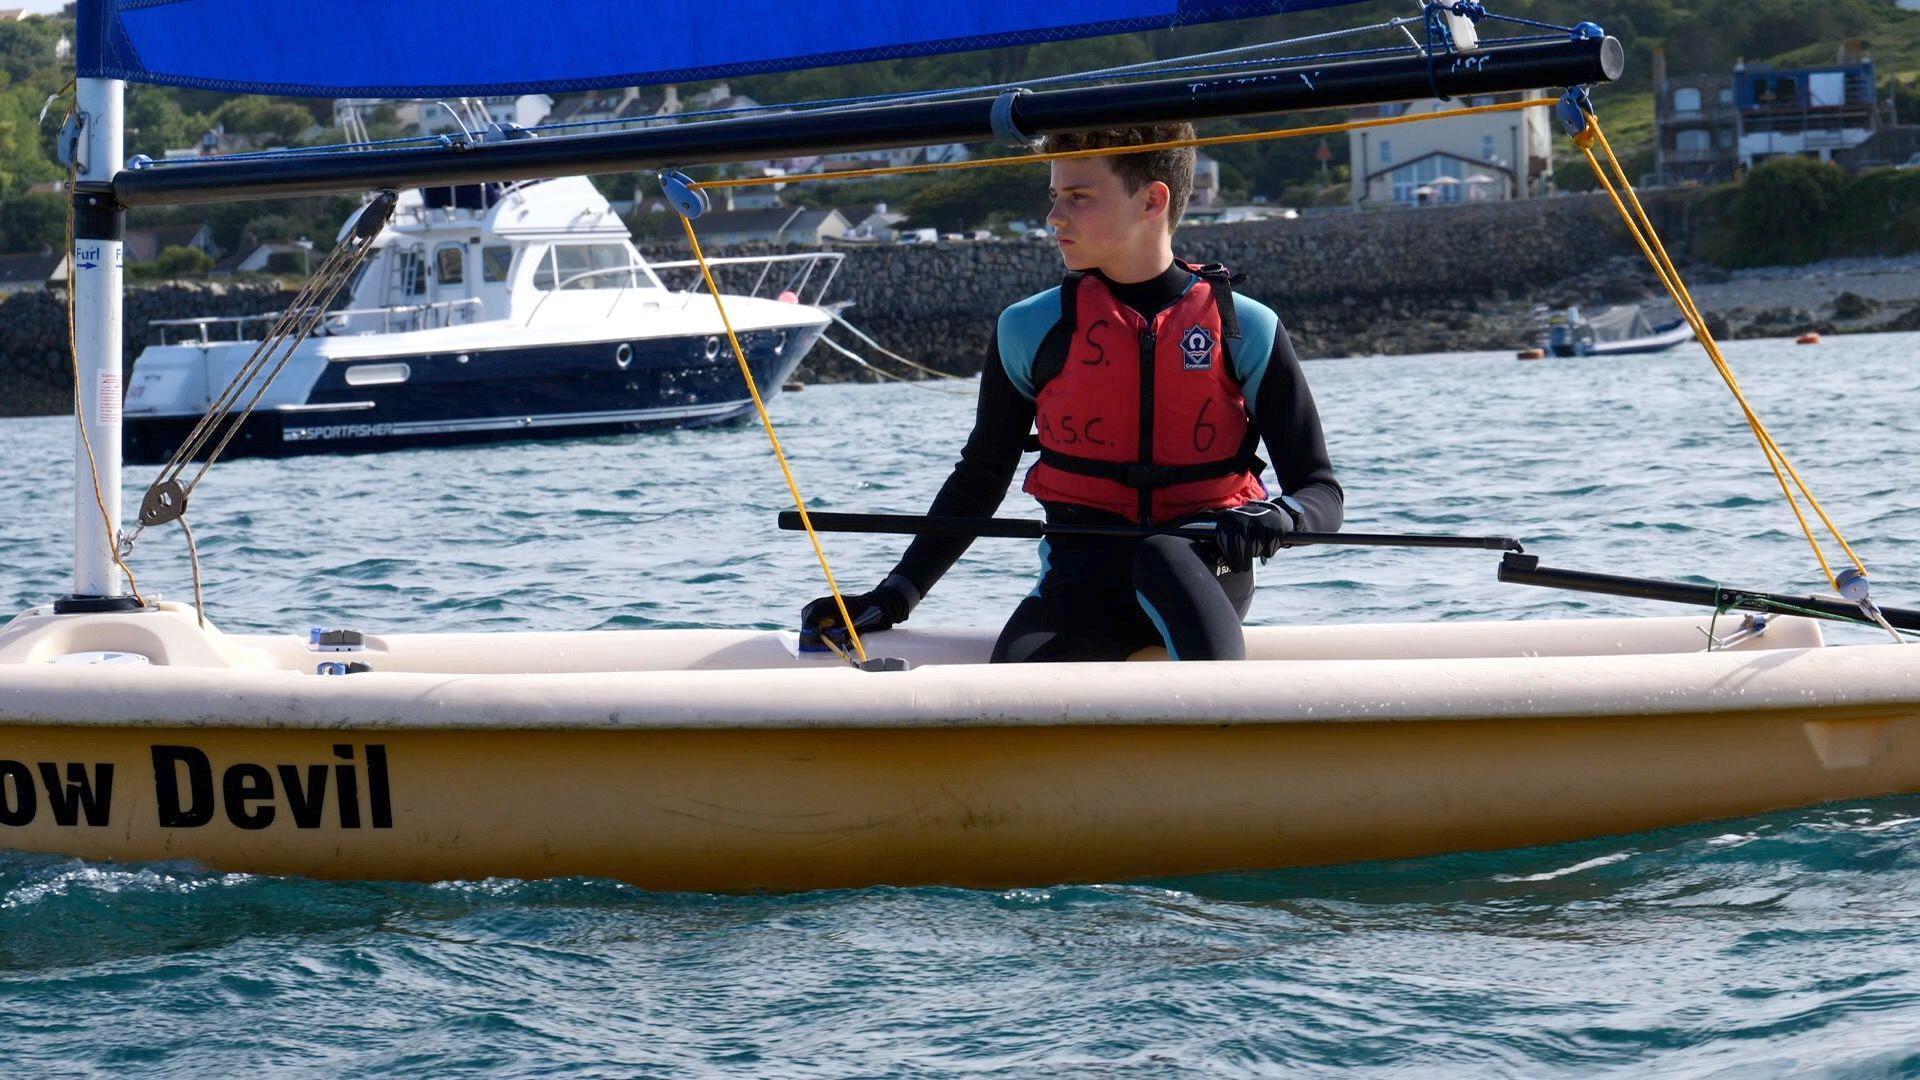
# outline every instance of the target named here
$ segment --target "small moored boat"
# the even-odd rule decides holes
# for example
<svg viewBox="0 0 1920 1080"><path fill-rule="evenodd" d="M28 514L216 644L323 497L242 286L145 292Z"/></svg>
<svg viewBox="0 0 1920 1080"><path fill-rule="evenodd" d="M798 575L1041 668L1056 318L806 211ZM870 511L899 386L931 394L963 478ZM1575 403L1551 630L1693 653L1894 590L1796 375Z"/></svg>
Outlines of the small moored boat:
<svg viewBox="0 0 1920 1080"><path fill-rule="evenodd" d="M1557 357L1625 355L1666 351L1692 339L1695 334L1684 318L1656 325L1649 322L1639 305L1614 305L1587 316L1576 306L1553 314L1547 318L1547 348Z"/></svg>

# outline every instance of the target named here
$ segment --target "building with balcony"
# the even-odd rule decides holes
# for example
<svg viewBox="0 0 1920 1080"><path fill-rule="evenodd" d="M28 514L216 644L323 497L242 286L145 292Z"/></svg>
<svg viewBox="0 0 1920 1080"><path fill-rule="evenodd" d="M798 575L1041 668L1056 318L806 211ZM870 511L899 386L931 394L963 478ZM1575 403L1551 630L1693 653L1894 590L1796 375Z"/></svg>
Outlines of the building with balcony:
<svg viewBox="0 0 1920 1080"><path fill-rule="evenodd" d="M1668 76L1663 49L1654 48L1651 68L1655 97L1654 181L1662 184L1723 182L1733 178L1739 163L1739 113L1735 103L1734 78L1730 75Z"/></svg>
<svg viewBox="0 0 1920 1080"><path fill-rule="evenodd" d="M1466 107L1545 96L1543 91L1520 94L1483 95L1446 101L1431 99L1352 110L1354 118L1429 113L1436 117L1423 123L1348 132L1351 167L1350 201L1357 208L1405 207L1527 198L1545 194L1552 177L1552 120L1549 108L1452 117L1444 114Z"/></svg>
<svg viewBox="0 0 1920 1080"><path fill-rule="evenodd" d="M1737 65L1733 77L1739 127L1737 149L1740 166L1745 169L1773 157L1792 155L1832 161L1835 152L1855 147L1871 138L1879 126L1874 64L1856 52L1857 59L1824 67L1783 69L1760 65Z"/></svg>

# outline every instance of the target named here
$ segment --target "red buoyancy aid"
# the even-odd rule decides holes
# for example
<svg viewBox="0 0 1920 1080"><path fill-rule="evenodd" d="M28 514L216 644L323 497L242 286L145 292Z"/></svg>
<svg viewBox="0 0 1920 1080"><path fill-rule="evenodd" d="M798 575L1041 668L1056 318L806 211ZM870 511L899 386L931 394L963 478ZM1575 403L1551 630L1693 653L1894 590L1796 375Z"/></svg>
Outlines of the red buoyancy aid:
<svg viewBox="0 0 1920 1080"><path fill-rule="evenodd" d="M1025 477L1024 490L1039 500L1085 506L1118 514L1143 524L1163 522L1206 509L1228 508L1267 496L1259 475L1264 466L1254 454L1258 438L1228 351L1238 334L1225 268L1182 264L1197 277L1181 298L1149 320L1118 300L1096 274L1070 273L1061 288L1061 329L1071 329L1064 357L1036 359L1034 378L1040 460Z"/></svg>

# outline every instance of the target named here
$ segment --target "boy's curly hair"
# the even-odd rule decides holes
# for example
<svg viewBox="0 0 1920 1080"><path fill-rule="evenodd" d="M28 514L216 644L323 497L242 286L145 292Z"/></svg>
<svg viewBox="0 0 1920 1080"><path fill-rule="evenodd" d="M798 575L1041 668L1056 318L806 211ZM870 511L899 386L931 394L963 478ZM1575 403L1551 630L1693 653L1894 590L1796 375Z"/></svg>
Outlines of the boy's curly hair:
<svg viewBox="0 0 1920 1080"><path fill-rule="evenodd" d="M1168 227L1170 232L1178 226L1191 195L1196 163L1196 151L1191 146L1112 156L1104 157L1131 194L1137 193L1147 182L1158 180L1169 187ZM1195 128L1189 123L1117 128L1046 136L1039 147L1042 152L1066 151L1142 145L1195 138Z"/></svg>

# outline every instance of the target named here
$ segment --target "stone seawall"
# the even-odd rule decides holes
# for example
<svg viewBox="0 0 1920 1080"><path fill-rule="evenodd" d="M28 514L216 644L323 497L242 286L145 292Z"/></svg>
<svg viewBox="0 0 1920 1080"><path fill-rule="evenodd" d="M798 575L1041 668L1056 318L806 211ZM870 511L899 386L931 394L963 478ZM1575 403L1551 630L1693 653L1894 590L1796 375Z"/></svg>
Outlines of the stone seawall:
<svg viewBox="0 0 1920 1080"><path fill-rule="evenodd" d="M0 416L64 413L72 410L72 369L68 351L65 292L36 289L0 297ZM158 319L257 314L279 308L294 294L274 283L220 283L180 282L128 289L123 316L124 360L129 367L148 340L148 321Z"/></svg>
<svg viewBox="0 0 1920 1080"><path fill-rule="evenodd" d="M1295 220L1184 229L1175 247L1184 258L1226 264L1249 275L1244 291L1278 309L1304 357L1511 347L1524 343L1531 304L1628 299L1648 294L1653 280L1626 259L1634 250L1602 197L1569 197L1520 203L1318 215ZM967 375L979 371L997 314L1005 305L1057 282L1062 268L1053 245L1035 240L848 248L829 298L851 299L847 317L888 348L938 368ZM60 412L70 408L71 387L62 296L35 289L0 299L0 416ZM129 365L147 340L149 319L256 313L278 307L290 294L272 284L182 283L130 289L126 306L126 357ZM806 381L870 380L876 377L827 349L816 349L799 376ZM735 267L723 289L747 288L754 272ZM683 250L649 250L655 260L685 259Z"/></svg>
<svg viewBox="0 0 1920 1080"><path fill-rule="evenodd" d="M1182 229L1175 250L1189 260L1224 263L1248 275L1243 291L1278 310L1304 357L1515 347L1524 343L1534 302L1595 302L1597 288L1620 300L1646 295L1651 284L1626 257L1639 258L1603 196L1367 213L1313 215L1302 219ZM828 298L851 299L847 318L890 349L947 371L972 375L980 369L998 312L1010 303L1059 282L1062 266L1053 244L1030 240L850 248ZM828 350L817 349L800 377L812 381L870 380L875 377ZM684 251L660 248L649 257L685 259ZM761 254L768 248L725 251L725 255ZM1627 280L1605 287L1597 280L1619 275ZM726 288L752 284L738 275ZM854 344L842 330L832 332L844 344Z"/></svg>

